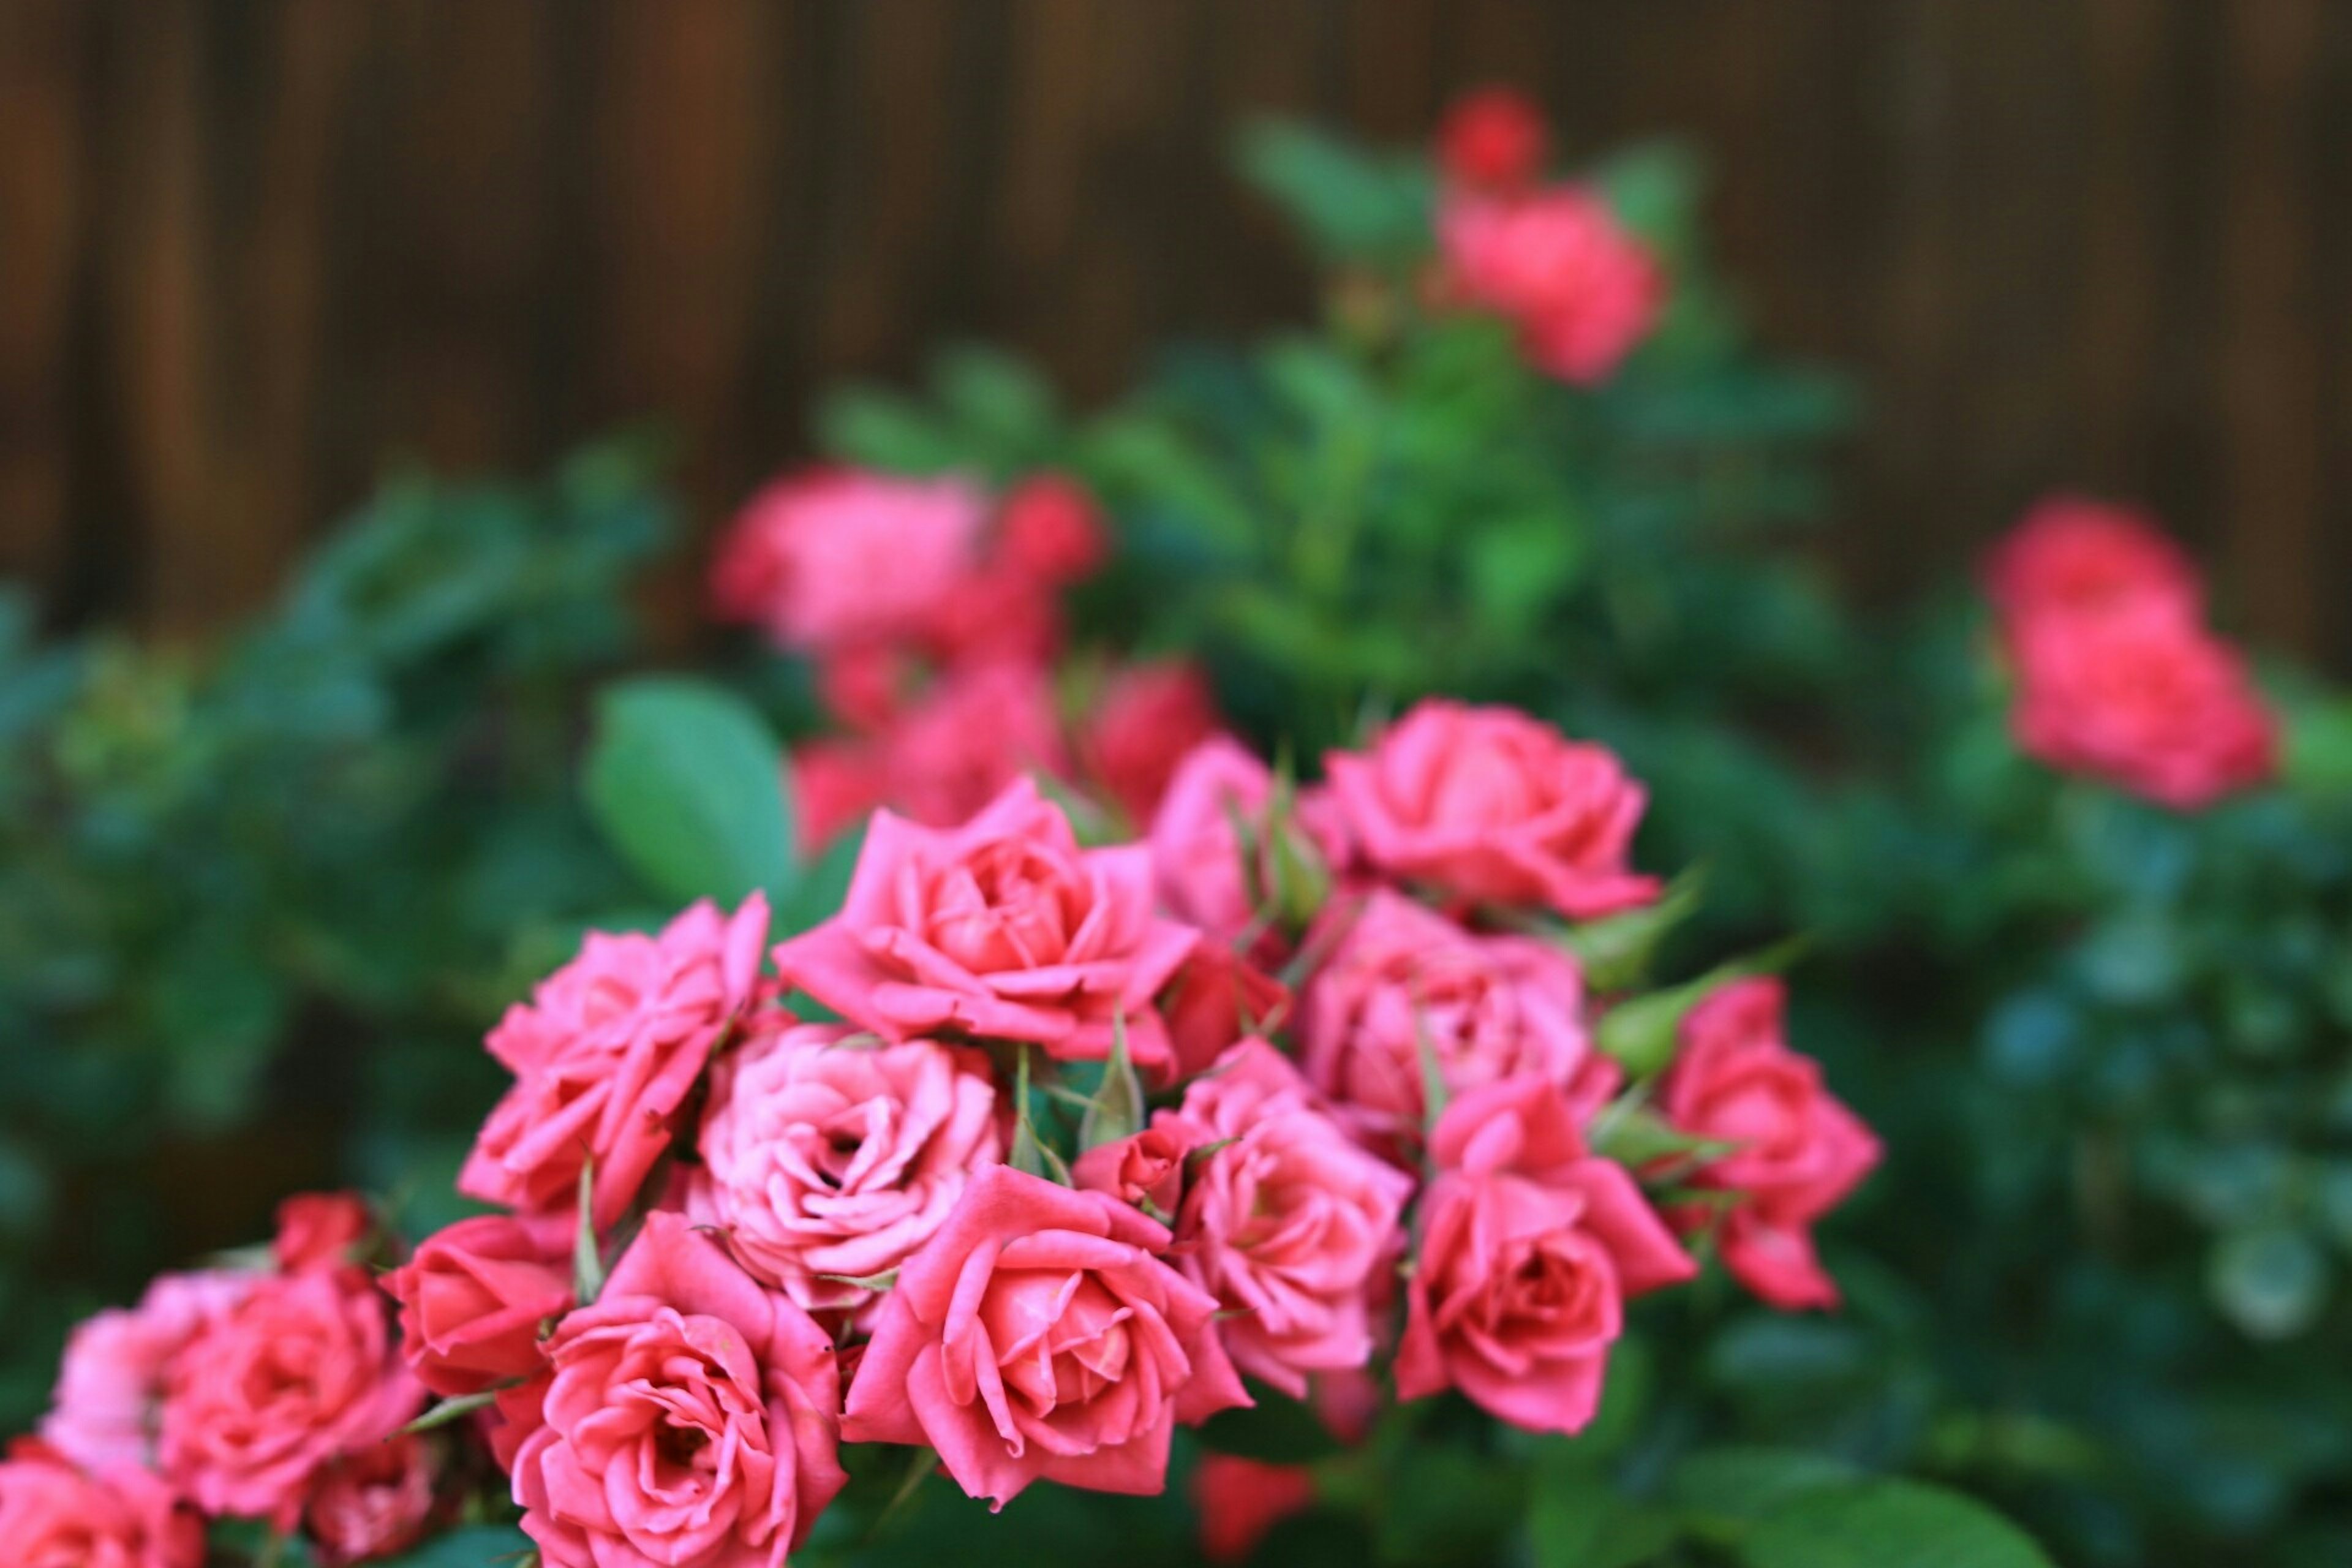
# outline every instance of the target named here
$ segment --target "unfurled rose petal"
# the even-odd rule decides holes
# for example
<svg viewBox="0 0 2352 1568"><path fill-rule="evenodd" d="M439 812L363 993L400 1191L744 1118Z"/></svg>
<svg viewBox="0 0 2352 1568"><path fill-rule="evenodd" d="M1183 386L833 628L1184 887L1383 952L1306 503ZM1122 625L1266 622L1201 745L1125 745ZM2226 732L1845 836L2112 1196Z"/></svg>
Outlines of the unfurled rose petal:
<svg viewBox="0 0 2352 1568"><path fill-rule="evenodd" d="M424 1241L407 1263L385 1275L381 1285L399 1304L403 1355L425 1387L445 1397L465 1396L531 1373L541 1366L539 1343L542 1324L568 1310L572 1301L571 1226L559 1217L531 1223L504 1215L483 1215L458 1221Z"/></svg>
<svg viewBox="0 0 2352 1568"><path fill-rule="evenodd" d="M1200 1519L1202 1551L1213 1563L1236 1563L1247 1561L1274 1525L1313 1506L1316 1494L1312 1472L1305 1466L1269 1464L1225 1454L1204 1453L1194 1470L1191 1494Z"/></svg>
<svg viewBox="0 0 2352 1568"><path fill-rule="evenodd" d="M1066 1189L998 1165L974 1179L947 1223L900 1271L849 1392L842 1435L849 1441L929 1446L965 1492L1003 1504L1037 1479L1103 1491L1150 1494L1163 1489L1173 1426L1248 1401L1213 1331L1215 1304L1158 1257L1170 1244L1167 1229L1104 1194Z"/></svg>
<svg viewBox="0 0 2352 1568"><path fill-rule="evenodd" d="M0 1463L0 1538L6 1561L28 1568L199 1568L205 1555L202 1522L192 1510L184 1509L163 1480L142 1469L130 1467L99 1475L81 1470L58 1452L37 1442L18 1443Z"/></svg>
<svg viewBox="0 0 2352 1568"><path fill-rule="evenodd" d="M1447 178L1471 187L1507 191L1521 189L1540 175L1549 136L1542 111L1521 92L1507 87L1486 87L1464 95L1448 110L1438 132L1439 162Z"/></svg>
<svg viewBox="0 0 2352 1568"><path fill-rule="evenodd" d="M1729 984L1702 1000L1683 1020L1680 1051L1663 1086L1660 1103L1675 1128L1699 1137L1737 1146L1689 1179L1691 1185L1739 1194L1739 1201L1717 1221L1698 1212L1676 1217L1691 1228L1713 1223L1727 1268L1759 1297L1786 1310L1835 1306L1837 1287L1817 1263L1810 1236L1812 1225L1845 1199L1876 1163L1881 1151L1875 1136L1824 1088L1817 1064L1785 1045L1783 987L1776 978L1751 978Z"/></svg>
<svg viewBox="0 0 2352 1568"><path fill-rule="evenodd" d="M835 1453L839 1393L833 1348L821 1328L779 1293L763 1289L680 1215L656 1211L625 1255L595 1303L569 1314L547 1348L554 1373L544 1393L543 1421L521 1444L513 1466L514 1495L547 1568L780 1568L845 1481Z"/></svg>
<svg viewBox="0 0 2352 1568"><path fill-rule="evenodd" d="M843 1026L798 1025L765 1033L720 1060L698 1140L703 1163L688 1188L688 1213L717 1230L746 1269L811 1311L865 1310L877 1291L853 1282L895 1271L940 1226L975 1173L1003 1157L1003 1119L989 1062L980 1051L922 1039L885 1046Z"/></svg>
<svg viewBox="0 0 2352 1568"><path fill-rule="evenodd" d="M336 1269L362 1259L362 1246L374 1238L378 1226L367 1200L352 1193L299 1194L279 1205L273 1252L281 1271L300 1272L315 1268Z"/></svg>
<svg viewBox="0 0 2352 1568"><path fill-rule="evenodd" d="M67 1342L50 1411L39 1428L45 1441L77 1465L94 1471L152 1468L167 1368L184 1344L244 1299L262 1275L240 1269L162 1275L152 1282L136 1308L102 1310L76 1328Z"/></svg>
<svg viewBox="0 0 2352 1568"><path fill-rule="evenodd" d="M1363 862L1385 876L1424 883L1453 898L1474 902L1546 908L1580 921L1651 902L1660 883L1630 868L1631 844L1646 803L1646 793L1603 746L1569 741L1555 730L1517 710L1431 700L1416 706L1377 739L1368 754L1333 753L1326 762L1334 803Z"/></svg>
<svg viewBox="0 0 2352 1568"><path fill-rule="evenodd" d="M1549 375L1585 387L1605 382L1655 326L1666 300L1666 277L1646 247L1622 226L1597 189L1561 183L1521 194L1489 194L1463 187L1444 195L1437 219L1445 291L1465 304L1494 311L1514 322L1529 362Z"/></svg>
<svg viewBox="0 0 2352 1568"><path fill-rule="evenodd" d="M306 1531L320 1562L331 1568L392 1556L419 1541L435 1512L435 1486L439 1468L436 1449L425 1438L404 1434L359 1450L329 1467L313 1487L304 1514Z"/></svg>
<svg viewBox="0 0 2352 1568"><path fill-rule="evenodd" d="M1109 675L1083 729L1078 750L1087 775L1131 821L1138 824L1150 823L1181 762L1222 728L1222 720L1203 670L1189 661L1172 660L1126 667Z"/></svg>

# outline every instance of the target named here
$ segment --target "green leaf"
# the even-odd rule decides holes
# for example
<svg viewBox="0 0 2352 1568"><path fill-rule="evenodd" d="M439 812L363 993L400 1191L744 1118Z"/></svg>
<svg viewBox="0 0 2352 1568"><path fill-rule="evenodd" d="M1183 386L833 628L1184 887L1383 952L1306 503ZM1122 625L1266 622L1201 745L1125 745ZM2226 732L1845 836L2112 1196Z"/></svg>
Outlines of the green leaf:
<svg viewBox="0 0 2352 1568"><path fill-rule="evenodd" d="M1419 158L1381 157L1297 123L1262 120L1244 127L1235 141L1235 160L1244 177L1284 208L1320 252L1331 259L1395 262L1426 252L1431 245L1433 184L1426 163Z"/></svg>
<svg viewBox="0 0 2352 1568"><path fill-rule="evenodd" d="M1853 1485L1860 1475L1851 1464L1838 1458L1801 1450L1748 1447L1700 1449L1682 1460L1668 1476L1664 1490L1664 1499L1687 1513L1711 1521L1751 1524L1813 1491Z"/></svg>
<svg viewBox="0 0 2352 1568"><path fill-rule="evenodd" d="M401 1429L404 1433L417 1433L435 1429L490 1405L496 1399L496 1391L487 1390L479 1393L444 1399L429 1408Z"/></svg>
<svg viewBox="0 0 2352 1568"><path fill-rule="evenodd" d="M1566 929L1559 939L1578 959L1589 987L1608 993L1640 984L1661 942L1699 909L1705 880L1704 868L1695 868L1676 877L1655 903L1612 916L1580 922Z"/></svg>
<svg viewBox="0 0 2352 1568"><path fill-rule="evenodd" d="M1306 1464L1341 1452L1341 1445L1308 1405L1254 1384L1249 1389L1256 1402L1254 1407L1224 1411L1212 1417L1197 1430L1201 1442L1211 1450L1274 1464Z"/></svg>
<svg viewBox="0 0 2352 1568"><path fill-rule="evenodd" d="M2050 1568L2050 1560L2024 1532L1979 1503L1949 1489L1915 1481L1892 1479L1804 1492L1767 1515L1739 1547L1739 1559L1750 1568Z"/></svg>
<svg viewBox="0 0 2352 1568"><path fill-rule="evenodd" d="M1035 1130L1031 1101L1031 1048L1026 1044L1018 1048L1015 1089L1015 1128L1008 1163L1022 1173L1069 1185L1073 1184L1068 1167L1056 1152L1043 1142Z"/></svg>
<svg viewBox="0 0 2352 1568"><path fill-rule="evenodd" d="M1081 1152L1131 1136L1143 1125L1145 1110L1144 1092L1129 1054L1126 1023L1123 1012L1115 1016L1112 1052L1107 1062L1099 1088L1081 1118L1078 1146Z"/></svg>
<svg viewBox="0 0 2352 1568"><path fill-rule="evenodd" d="M1676 1052L1681 1022L1695 1006L1713 992L1736 980L1775 972L1786 966L1805 945L1804 938L1792 938L1748 958L1724 964L1693 981L1624 1001L1602 1016L1595 1038L1603 1051L1616 1058L1634 1079L1645 1079L1665 1068Z"/></svg>
<svg viewBox="0 0 2352 1568"><path fill-rule="evenodd" d="M603 833L649 887L680 901L707 897L733 904L756 889L786 904L796 881L783 752L755 712L740 700L707 682L648 676L619 683L602 693L583 783L588 807Z"/></svg>
<svg viewBox="0 0 2352 1568"><path fill-rule="evenodd" d="M603 1261L593 1223L593 1202L594 1163L593 1159L583 1160L577 1193L577 1224L573 1252L574 1293L577 1306L591 1306L601 1293L604 1279Z"/></svg>
<svg viewBox="0 0 2352 1568"><path fill-rule="evenodd" d="M399 1557L379 1563L378 1568L510 1568L517 1560L536 1551L531 1542L518 1527L508 1525L479 1525L467 1527L436 1538Z"/></svg>

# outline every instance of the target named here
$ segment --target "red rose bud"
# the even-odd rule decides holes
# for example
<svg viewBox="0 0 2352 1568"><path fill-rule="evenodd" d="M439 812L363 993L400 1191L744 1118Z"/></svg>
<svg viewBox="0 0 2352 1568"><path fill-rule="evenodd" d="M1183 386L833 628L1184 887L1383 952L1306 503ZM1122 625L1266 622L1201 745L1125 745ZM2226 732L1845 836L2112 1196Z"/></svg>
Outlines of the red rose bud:
<svg viewBox="0 0 2352 1568"><path fill-rule="evenodd" d="M1494 86L1475 90L1457 100L1443 120L1438 134L1439 158L1447 178L1465 184L1489 189L1517 189L1531 184L1540 174L1548 150L1549 135L1543 114L1528 98L1512 88Z"/></svg>

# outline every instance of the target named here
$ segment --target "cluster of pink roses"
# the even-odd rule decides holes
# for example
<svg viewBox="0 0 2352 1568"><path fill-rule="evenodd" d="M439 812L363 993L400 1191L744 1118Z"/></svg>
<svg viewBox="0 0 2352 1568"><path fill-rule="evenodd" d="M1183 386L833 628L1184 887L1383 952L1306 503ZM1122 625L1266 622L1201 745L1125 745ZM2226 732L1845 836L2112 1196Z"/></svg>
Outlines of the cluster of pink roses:
<svg viewBox="0 0 2352 1568"><path fill-rule="evenodd" d="M844 732L797 748L790 760L803 844L818 846L884 804L926 825L960 823L1024 772L1082 781L1137 822L1148 818L1176 758L1220 724L1205 679L1185 661L1130 665L1104 674L1075 721L1066 721L1052 663L1064 640L1058 594L1099 567L1108 545L1094 500L1068 478L1038 473L996 497L965 478L912 479L856 469L824 468L776 480L748 503L714 559L711 598L721 618L756 625L776 644L814 659L821 699Z"/></svg>
<svg viewBox="0 0 2352 1568"><path fill-rule="evenodd" d="M1985 575L2017 686L2011 725L2022 750L2059 769L2090 774L2177 810L2196 810L2270 778L2277 768L2277 726L2237 652L2204 625L2204 587L2193 563L2137 512L2088 500L2059 496L2036 506L1992 554Z"/></svg>

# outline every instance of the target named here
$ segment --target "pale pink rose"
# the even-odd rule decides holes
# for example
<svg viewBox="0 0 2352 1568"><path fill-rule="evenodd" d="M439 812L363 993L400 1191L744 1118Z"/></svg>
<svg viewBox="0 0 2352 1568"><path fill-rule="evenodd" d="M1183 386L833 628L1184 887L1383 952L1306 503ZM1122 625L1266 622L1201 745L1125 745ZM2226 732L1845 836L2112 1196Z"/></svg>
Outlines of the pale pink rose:
<svg viewBox="0 0 2352 1568"><path fill-rule="evenodd" d="M555 1373L544 1396L544 1423L522 1443L513 1469L514 1495L547 1568L780 1568L846 1480L836 1458L839 1384L831 1342L817 1324L780 1294L763 1289L680 1215L656 1211L624 1255L596 1301L568 1315L547 1348Z"/></svg>
<svg viewBox="0 0 2352 1568"><path fill-rule="evenodd" d="M418 1436L404 1434L360 1449L328 1467L312 1488L304 1513L304 1524L319 1562L330 1568L392 1556L416 1543L435 1513L435 1486L439 1468L435 1448Z"/></svg>
<svg viewBox="0 0 2352 1568"><path fill-rule="evenodd" d="M1439 162L1446 178L1459 184L1478 189L1515 191L1525 187L1539 177L1548 151L1549 131L1541 110L1518 89L1500 85L1477 89L1454 100L1441 123L1437 139Z"/></svg>
<svg viewBox="0 0 2352 1568"><path fill-rule="evenodd" d="M2038 502L1989 555L1984 574L1987 592L2003 616L2014 623L2050 616L2132 607L2158 608L2191 623L2201 614L2205 590L2196 564L2140 510L2061 494Z"/></svg>
<svg viewBox="0 0 2352 1568"><path fill-rule="evenodd" d="M969 820L1015 779L1034 772L1062 778L1070 773L1048 668L1034 661L992 660L954 668L880 737L885 803L928 826L949 827Z"/></svg>
<svg viewBox="0 0 2352 1568"><path fill-rule="evenodd" d="M1202 1455L1194 1470L1191 1490L1198 1519L1203 1555L1213 1563L1237 1563L1248 1561L1274 1525L1313 1506L1316 1491L1312 1471L1305 1466L1271 1464L1212 1451Z"/></svg>
<svg viewBox="0 0 2352 1568"><path fill-rule="evenodd" d="M2234 649L2159 602L2104 612L2032 616L2015 628L2011 643L2019 685L2011 724L2021 750L2059 770L2093 776L2177 811L2195 811L2273 778L2278 765L2278 724Z"/></svg>
<svg viewBox="0 0 2352 1568"><path fill-rule="evenodd" d="M901 1270L849 1391L842 1434L848 1440L930 1447L966 1493L1004 1503L1039 1479L1088 1489L1150 1495L1164 1488L1172 1427L1249 1402L1213 1331L1215 1303L1160 1258L1171 1240L1166 1228L1102 1194L1076 1192L1003 1166L992 1166L972 1181L949 1221Z"/></svg>
<svg viewBox="0 0 2352 1568"><path fill-rule="evenodd" d="M1172 1223L1183 1199L1186 1158L1199 1143L1189 1125L1163 1115L1157 1122L1129 1136L1083 1152L1072 1164L1073 1184L1081 1190L1105 1193L1120 1202L1140 1208L1162 1224Z"/></svg>
<svg viewBox="0 0 2352 1568"><path fill-rule="evenodd" d="M1374 1311L1385 1301L1402 1238L1399 1217L1413 1193L1414 1180L1361 1147L1326 1110L1296 1068L1265 1039L1238 1043L1189 1088L1175 1117L1197 1148L1223 1144L1202 1159L1186 1189L1176 1226L1178 1267L1225 1310L1218 1330L1235 1365L1294 1398L1305 1397L1310 1374L1361 1368L1374 1349Z"/></svg>
<svg viewBox="0 0 2352 1568"><path fill-rule="evenodd" d="M1507 1077L1533 1074L1595 1105L1614 1088L1606 1071L1596 1072L1585 1016L1582 976L1561 949L1529 937L1473 934L1443 916L1393 892L1379 889L1355 903L1335 904L1328 917L1337 936L1310 935L1309 946L1328 942L1328 956L1304 984L1299 1002L1299 1034L1307 1077L1378 1139L1410 1137L1423 1122L1423 1051L1433 1056L1439 1078L1454 1095Z"/></svg>
<svg viewBox="0 0 2352 1568"><path fill-rule="evenodd" d="M1178 765L1223 725L1205 672L1189 660L1169 660L1128 666L1109 674L1079 737L1078 750L1088 776L1133 824L1150 823Z"/></svg>
<svg viewBox="0 0 2352 1568"><path fill-rule="evenodd" d="M896 1045L855 1040L846 1026L795 1024L761 1036L721 1059L714 1070L698 1145L704 1164L688 1189L688 1213L723 1234L732 1252L756 1279L776 1286L808 1310L859 1310L875 1300L877 1290L848 1282L890 1273L940 1226L976 1170L1003 1159L1000 1110L988 1059L977 1050L918 1038Z"/></svg>
<svg viewBox="0 0 2352 1568"><path fill-rule="evenodd" d="M1108 555L1108 543L1099 510L1092 495L1077 481L1057 472L1040 472L1023 480L1003 497L998 526L1000 550L1009 564L1050 585L1070 583L1092 574Z"/></svg>
<svg viewBox="0 0 2352 1568"><path fill-rule="evenodd" d="M1331 753L1325 761L1333 800L1363 861L1385 876L1425 883L1454 899L1481 903L1545 907L1580 921L1650 902L1660 889L1657 879L1630 869L1632 840L1646 804L1646 793L1606 747L1568 740L1553 728L1515 710L1432 700L1420 703L1379 736L1368 753Z"/></svg>
<svg viewBox="0 0 2352 1568"><path fill-rule="evenodd" d="M1291 1000L1286 986L1225 946L1204 940L1183 965L1161 1004L1173 1051L1168 1077L1179 1081L1206 1069L1226 1048L1250 1035L1272 1034L1286 1016Z"/></svg>
<svg viewBox="0 0 2352 1568"><path fill-rule="evenodd" d="M277 1211L277 1232L272 1252L281 1271L291 1273L320 1269L334 1270L362 1259L362 1245L375 1240L379 1227L368 1201L354 1193L299 1194L283 1201Z"/></svg>
<svg viewBox="0 0 2352 1568"><path fill-rule="evenodd" d="M242 1300L193 1336L169 1364L158 1452L163 1475L207 1513L268 1519L283 1530L298 1520L310 1484L332 1461L383 1441L419 1411L425 1392L401 1363L386 1303L362 1268L261 1279Z"/></svg>
<svg viewBox="0 0 2352 1568"><path fill-rule="evenodd" d="M786 979L845 1017L891 1040L922 1037L1029 1041L1061 1059L1104 1059L1110 1053L1115 1022L1123 1020L1131 1058L1139 1068L1155 1068L1170 1058L1167 1032L1155 1001L1198 940L1195 931L1159 917L1153 905L1149 851L1140 846L1081 850L1065 815L1022 778L962 827L934 831L881 811L872 819L841 914L776 949L776 963Z"/></svg>
<svg viewBox="0 0 2352 1568"><path fill-rule="evenodd" d="M1422 1204L1417 1255L1408 1286L1407 1326L1394 1365L1398 1395L1412 1400L1456 1387L1487 1412L1527 1431L1572 1433L1588 1425L1598 1407L1611 1348L1622 1333L1624 1299L1691 1278L1696 1268L1622 1166L1583 1154L1575 1112L1549 1081L1527 1077L1494 1083L1464 1094L1448 1107L1431 1141L1438 1173Z"/></svg>
<svg viewBox="0 0 2352 1568"><path fill-rule="evenodd" d="M7 1544L7 1561L25 1568L200 1568L205 1553L202 1523L194 1512L180 1507L170 1488L151 1473L132 1467L97 1476L79 1469L62 1455L37 1442L19 1441L0 1462L0 1541Z"/></svg>
<svg viewBox="0 0 2352 1568"><path fill-rule="evenodd" d="M815 856L844 832L859 824L887 798L889 770L880 743L870 739L825 737L796 743L786 757L797 844L803 856Z"/></svg>
<svg viewBox="0 0 2352 1568"><path fill-rule="evenodd" d="M753 997L768 922L766 900L755 892L730 919L705 900L687 910L656 936L591 932L577 957L536 987L530 1005L514 1005L487 1040L488 1048L518 1079L486 1122L457 1184L466 1195L521 1210L557 1211L574 1205L583 1162L593 1160L593 1219L600 1229L620 1220L676 1132L676 1116L713 1051Z"/></svg>
<svg viewBox="0 0 2352 1568"><path fill-rule="evenodd" d="M76 1327L67 1342L50 1410L41 1424L41 1437L73 1462L94 1471L152 1467L166 1373L173 1359L188 1341L240 1302L262 1276L246 1270L165 1274L153 1280L136 1308L103 1310Z"/></svg>
<svg viewBox="0 0 2352 1568"><path fill-rule="evenodd" d="M402 1352L420 1383L444 1397L466 1396L530 1374L539 1368L541 1327L572 1305L572 1241L561 1220L532 1223L504 1215L483 1215L459 1220L423 1241L408 1262L383 1277L382 1288L399 1303Z"/></svg>
<svg viewBox="0 0 2352 1568"><path fill-rule="evenodd" d="M1695 1210L1677 1218L1692 1227L1712 1224L1727 1268L1760 1299L1785 1310L1834 1307L1838 1289L1817 1262L1811 1226L1846 1197L1879 1161L1881 1147L1870 1130L1825 1090L1818 1065L1784 1043L1784 989L1778 979L1760 977L1732 982L1705 998L1683 1019L1680 1049L1662 1088L1660 1105L1675 1127L1696 1136L1738 1146L1687 1179L1693 1186L1739 1194L1740 1201L1718 1217Z"/></svg>
<svg viewBox="0 0 2352 1568"><path fill-rule="evenodd" d="M1496 311L1516 324L1528 361L1549 375L1587 387L1604 382L1655 326L1666 300L1666 277L1643 244L1622 226L1599 191L1566 182L1518 195L1491 195L1460 187L1444 195L1437 218L1445 290L1466 304Z"/></svg>
<svg viewBox="0 0 2352 1568"><path fill-rule="evenodd" d="M721 618L757 625L782 646L811 650L921 634L981 565L988 507L982 491L960 479L917 479L844 468L820 468L776 481L752 498L721 542L712 566L712 599Z"/></svg>

